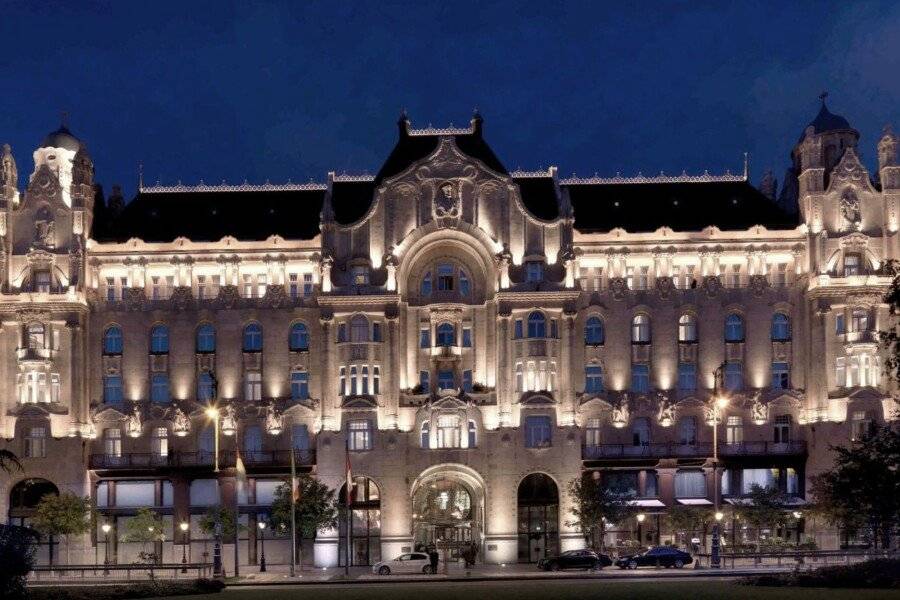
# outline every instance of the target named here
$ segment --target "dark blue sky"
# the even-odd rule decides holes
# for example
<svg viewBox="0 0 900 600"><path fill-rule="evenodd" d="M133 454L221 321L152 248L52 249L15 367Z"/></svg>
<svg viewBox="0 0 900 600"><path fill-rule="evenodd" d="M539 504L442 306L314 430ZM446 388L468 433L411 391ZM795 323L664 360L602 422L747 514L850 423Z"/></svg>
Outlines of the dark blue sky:
<svg viewBox="0 0 900 600"><path fill-rule="evenodd" d="M146 181L185 182L323 180L327 171L376 172L395 142L397 114L406 106L414 126L465 124L476 105L485 117L486 138L508 168L559 165L562 175L621 174L740 169L742 152L750 151L753 180L770 167L781 181L791 146L818 109L817 94L827 88L832 111L846 116L861 133L863 157L871 165L882 126L891 120L900 129L900 3L626 2L504 4L449 2L372 3L302 2L39 2L6 0L0 20L2 91L0 95L0 142L10 142L19 165L21 186L32 169L31 151L67 110L72 131L89 144L99 183L123 183L127 196L135 192L138 163L143 162Z"/></svg>

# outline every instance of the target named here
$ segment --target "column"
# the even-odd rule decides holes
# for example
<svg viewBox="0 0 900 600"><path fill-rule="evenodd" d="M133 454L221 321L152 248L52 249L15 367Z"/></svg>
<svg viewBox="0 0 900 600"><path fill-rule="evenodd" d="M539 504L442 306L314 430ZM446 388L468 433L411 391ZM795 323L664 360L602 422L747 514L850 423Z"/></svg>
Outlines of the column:
<svg viewBox="0 0 900 600"><path fill-rule="evenodd" d="M388 357L387 366L382 375L382 387L387 390L387 403L390 425L395 428L398 426L398 410L401 373L401 367L398 331L399 319L395 308L390 308L386 316L388 321L388 352L384 354ZM408 373L403 377L405 381L408 377Z"/></svg>
<svg viewBox="0 0 900 600"><path fill-rule="evenodd" d="M321 346L322 350L320 375L321 379L321 429L336 429L337 424L333 422L333 418L329 411L333 408L338 408L335 399L336 395L335 382L331 379L333 372L331 361L331 347L333 342L331 328L333 318L330 314L320 317L321 330L323 338Z"/></svg>
<svg viewBox="0 0 900 600"><path fill-rule="evenodd" d="M564 309L560 345L560 359L557 365L557 388L555 392L559 396L559 400L564 412L560 417L559 423L564 426L573 426L575 422L574 386L572 380L572 370L578 367L572 363L573 341L578 338L574 335L574 327L576 314L574 310Z"/></svg>
<svg viewBox="0 0 900 600"><path fill-rule="evenodd" d="M511 316L510 308L502 305L498 310L500 330L499 334L498 355L497 393L499 413L499 425L502 427L511 425L511 410L509 396L513 393L508 383L510 367L509 362L509 323Z"/></svg>

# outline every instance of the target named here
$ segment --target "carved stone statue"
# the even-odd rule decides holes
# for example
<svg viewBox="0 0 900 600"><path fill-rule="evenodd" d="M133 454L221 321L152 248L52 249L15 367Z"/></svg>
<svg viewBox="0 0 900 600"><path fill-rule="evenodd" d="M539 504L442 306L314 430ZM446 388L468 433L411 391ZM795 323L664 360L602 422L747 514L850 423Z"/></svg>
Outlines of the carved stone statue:
<svg viewBox="0 0 900 600"><path fill-rule="evenodd" d="M266 418L265 423L266 431L271 434L276 435L282 431L284 422L283 415L278 414L274 406L270 404L266 410Z"/></svg>
<svg viewBox="0 0 900 600"><path fill-rule="evenodd" d="M613 407L611 420L614 427L619 428L623 428L627 424L629 417L629 412L627 395L625 395L617 406Z"/></svg>
<svg viewBox="0 0 900 600"><path fill-rule="evenodd" d="M176 436L183 437L189 433L190 429L190 420L184 412L180 408L176 408L173 417L173 429Z"/></svg>
<svg viewBox="0 0 900 600"><path fill-rule="evenodd" d="M47 248L54 248L56 244L55 229L55 225L53 221L49 219L36 220L34 224L34 244L37 246Z"/></svg>
<svg viewBox="0 0 900 600"><path fill-rule="evenodd" d="M860 202L857 196L853 190L848 188L843 193L841 197L840 204L841 213L844 219L851 225L858 225L861 220Z"/></svg>
<svg viewBox="0 0 900 600"><path fill-rule="evenodd" d="M768 407L760 401L758 395L751 406L751 413L754 424L761 425L765 423L768 419Z"/></svg>
<svg viewBox="0 0 900 600"><path fill-rule="evenodd" d="M435 217L455 217L459 215L459 196L457 191L452 183L446 182L441 185L438 190L434 202L434 213Z"/></svg>
<svg viewBox="0 0 900 600"><path fill-rule="evenodd" d="M127 430L130 437L139 437L142 431L142 421L139 407L135 406L132 415L128 417L127 426Z"/></svg>

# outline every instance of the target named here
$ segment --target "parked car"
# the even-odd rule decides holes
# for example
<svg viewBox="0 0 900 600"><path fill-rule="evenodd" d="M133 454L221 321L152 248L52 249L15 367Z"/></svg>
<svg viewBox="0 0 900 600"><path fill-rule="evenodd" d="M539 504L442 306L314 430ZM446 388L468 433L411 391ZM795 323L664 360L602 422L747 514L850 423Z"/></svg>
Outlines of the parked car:
<svg viewBox="0 0 900 600"><path fill-rule="evenodd" d="M563 569L602 569L603 567L612 565L612 560L606 555L597 553L588 549L566 551L557 556L553 556L540 559L537 564L538 568L547 571L555 571Z"/></svg>
<svg viewBox="0 0 900 600"><path fill-rule="evenodd" d="M389 575L393 573L404 573L409 574L413 573L432 574L432 569L429 557L426 553L418 552L412 553L405 553L392 560L382 561L375 563L372 567L372 572L381 575Z"/></svg>
<svg viewBox="0 0 900 600"><path fill-rule="evenodd" d="M641 553L628 556L623 556L618 559L615 564L621 569L634 569L640 566L656 566L681 568L685 565L693 562L692 556L688 553L672 547L662 546L658 546Z"/></svg>

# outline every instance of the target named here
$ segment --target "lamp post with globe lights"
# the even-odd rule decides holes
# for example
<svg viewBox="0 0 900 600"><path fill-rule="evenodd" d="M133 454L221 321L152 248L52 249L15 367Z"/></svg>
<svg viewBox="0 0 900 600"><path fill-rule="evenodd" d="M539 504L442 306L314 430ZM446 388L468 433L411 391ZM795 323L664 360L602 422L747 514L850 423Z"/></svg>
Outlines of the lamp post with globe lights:
<svg viewBox="0 0 900 600"><path fill-rule="evenodd" d="M721 567L720 554L720 525L723 515L720 510L720 500L721 484L718 463L718 423L720 416L720 412L728 406L730 399L720 391L720 382L724 377L725 365L724 361L714 372L713 408L712 415L713 443L713 470L715 523L713 525L710 565L713 569Z"/></svg>
<svg viewBox="0 0 900 600"><path fill-rule="evenodd" d="M638 525L638 534L639 548L642 548L644 543L643 539L642 530L642 525L646 517L645 513L638 513L636 518Z"/></svg>
<svg viewBox="0 0 900 600"><path fill-rule="evenodd" d="M265 534L266 524L264 520L259 520L258 525L261 536L261 547L260 568L260 572L266 572L265 545L264 546L265 538Z"/></svg>
<svg viewBox="0 0 900 600"><path fill-rule="evenodd" d="M111 525L107 522L102 525L101 528L104 534L105 540L105 547L104 570L104 575L109 575L109 568L108 570L109 563L109 534L111 530Z"/></svg>
<svg viewBox="0 0 900 600"><path fill-rule="evenodd" d="M187 573L187 566L186 548L190 541L188 534L189 526L188 522L184 521L179 524L179 528L182 533L182 544L183 548L182 559L181 561L182 565L181 573Z"/></svg>
<svg viewBox="0 0 900 600"><path fill-rule="evenodd" d="M213 572L213 575L218 577L222 576L221 536L222 532L222 522L217 518L214 530ZM220 411L216 406L210 405L205 410L206 415L212 420L214 427L214 472L219 473L219 425Z"/></svg>

